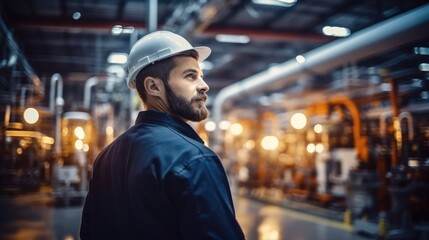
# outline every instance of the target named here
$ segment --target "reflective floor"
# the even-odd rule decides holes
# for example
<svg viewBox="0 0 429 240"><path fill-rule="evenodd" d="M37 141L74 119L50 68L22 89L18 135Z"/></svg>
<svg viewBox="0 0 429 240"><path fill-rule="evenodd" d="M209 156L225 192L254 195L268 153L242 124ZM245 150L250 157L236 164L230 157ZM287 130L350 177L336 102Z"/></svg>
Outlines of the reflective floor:
<svg viewBox="0 0 429 240"><path fill-rule="evenodd" d="M245 198L237 197L235 201L237 217L248 240L281 240L285 239L296 240L308 240L312 239L323 240L333 240L337 239L346 240L352 240L369 239L356 235L353 231L352 227L344 225L339 222L320 217L282 208L277 206L269 205Z"/></svg>
<svg viewBox="0 0 429 240"><path fill-rule="evenodd" d="M51 197L48 191L43 191L35 193L4 194L0 195L0 240L74 240L79 239L78 235L81 211L81 205L76 203L71 206L58 206ZM352 239L354 240L369 239L356 235L351 228L344 225L340 222L328 220L324 218L279 207L265 204L246 198L235 196L235 202L237 217L243 229L248 240L279 240L283 239L294 240L311 240L315 239L322 240L336 240L334 239L345 240Z"/></svg>
<svg viewBox="0 0 429 240"><path fill-rule="evenodd" d="M75 204L71 206L59 206L51 196L50 191L42 191L35 193L9 193L0 195L0 239L5 240L73 240L78 239L78 233L82 208L80 204Z"/></svg>

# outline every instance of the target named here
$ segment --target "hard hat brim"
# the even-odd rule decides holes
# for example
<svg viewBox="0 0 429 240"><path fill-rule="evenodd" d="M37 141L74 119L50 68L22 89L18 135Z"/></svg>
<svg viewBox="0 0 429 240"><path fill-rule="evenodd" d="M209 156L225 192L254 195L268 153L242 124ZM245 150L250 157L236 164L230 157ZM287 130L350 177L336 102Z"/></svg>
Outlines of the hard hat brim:
<svg viewBox="0 0 429 240"><path fill-rule="evenodd" d="M199 55L198 62L201 62L208 58L211 53L211 49L209 47L203 46L200 46L192 48L197 51Z"/></svg>
<svg viewBox="0 0 429 240"><path fill-rule="evenodd" d="M199 57L198 58L198 62L201 62L208 58L211 53L211 49L209 47L203 46L199 46L191 48L198 52ZM128 87L132 89L135 89L135 79L139 72L145 67L150 64L146 64L142 66L127 77ZM166 56L162 58L157 59L155 62L158 61L171 57L173 57L183 52L188 50L184 50L171 55Z"/></svg>

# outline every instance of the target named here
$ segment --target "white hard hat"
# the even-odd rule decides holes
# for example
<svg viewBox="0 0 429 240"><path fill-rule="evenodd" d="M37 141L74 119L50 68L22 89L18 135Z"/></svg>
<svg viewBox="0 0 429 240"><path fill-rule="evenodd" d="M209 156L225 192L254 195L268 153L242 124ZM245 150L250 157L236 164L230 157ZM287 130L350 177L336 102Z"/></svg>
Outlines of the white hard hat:
<svg viewBox="0 0 429 240"><path fill-rule="evenodd" d="M205 46L193 47L186 39L179 35L168 31L156 31L144 36L135 43L130 52L127 64L128 69L127 83L130 89L135 89L135 79L141 69L152 63L178 54L181 52L193 49L197 51L199 55L198 61L200 62L206 59L211 54L211 49Z"/></svg>

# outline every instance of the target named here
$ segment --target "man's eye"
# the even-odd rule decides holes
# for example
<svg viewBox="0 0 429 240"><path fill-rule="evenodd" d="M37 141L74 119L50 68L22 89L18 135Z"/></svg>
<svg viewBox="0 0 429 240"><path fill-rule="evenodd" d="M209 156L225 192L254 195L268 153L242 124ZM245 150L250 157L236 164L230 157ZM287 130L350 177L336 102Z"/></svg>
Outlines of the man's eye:
<svg viewBox="0 0 429 240"><path fill-rule="evenodd" d="M186 75L186 78L196 79L198 77L194 74L190 74Z"/></svg>

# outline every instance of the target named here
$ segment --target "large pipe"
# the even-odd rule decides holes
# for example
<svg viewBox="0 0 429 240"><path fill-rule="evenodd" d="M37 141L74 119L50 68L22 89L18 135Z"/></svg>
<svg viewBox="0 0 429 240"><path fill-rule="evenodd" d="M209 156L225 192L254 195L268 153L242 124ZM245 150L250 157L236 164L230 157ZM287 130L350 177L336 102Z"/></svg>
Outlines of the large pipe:
<svg viewBox="0 0 429 240"><path fill-rule="evenodd" d="M121 81L121 79L115 76L108 76L107 78L105 77L92 77L88 79L85 83L84 89L83 108L88 111L91 112L91 92L92 88L101 82L108 83L116 83Z"/></svg>
<svg viewBox="0 0 429 240"><path fill-rule="evenodd" d="M84 89L84 93L83 106L85 110L89 110L90 112L91 95L91 91L92 87L98 84L99 82L99 78L97 77L90 77L85 83Z"/></svg>
<svg viewBox="0 0 429 240"><path fill-rule="evenodd" d="M55 110L56 98L62 98L63 92L63 81L62 76L58 73L56 73L51 76L50 90L49 109L51 113L54 113ZM55 92L57 96L55 97Z"/></svg>
<svg viewBox="0 0 429 240"><path fill-rule="evenodd" d="M50 95L50 112L54 114L55 118L55 137L54 148L56 160L60 157L61 153L61 133L60 135L61 127L61 120L62 108L64 104L63 93L63 80L62 76L58 73L54 73L51 78ZM55 88L56 90L56 99L55 96Z"/></svg>
<svg viewBox="0 0 429 240"><path fill-rule="evenodd" d="M429 3L423 6L379 23L353 34L349 38L340 39L324 45L305 54L305 62L301 64L293 59L278 65L273 69L268 69L222 89L217 95L214 101L213 113L214 121L218 124L222 119L222 112L228 103L230 103L234 100L266 91L273 91L296 81L300 78L308 75L325 73L347 63L368 57L416 40L429 36L429 31L427 31L427 26L429 22ZM216 129L216 140L220 140L220 131Z"/></svg>

